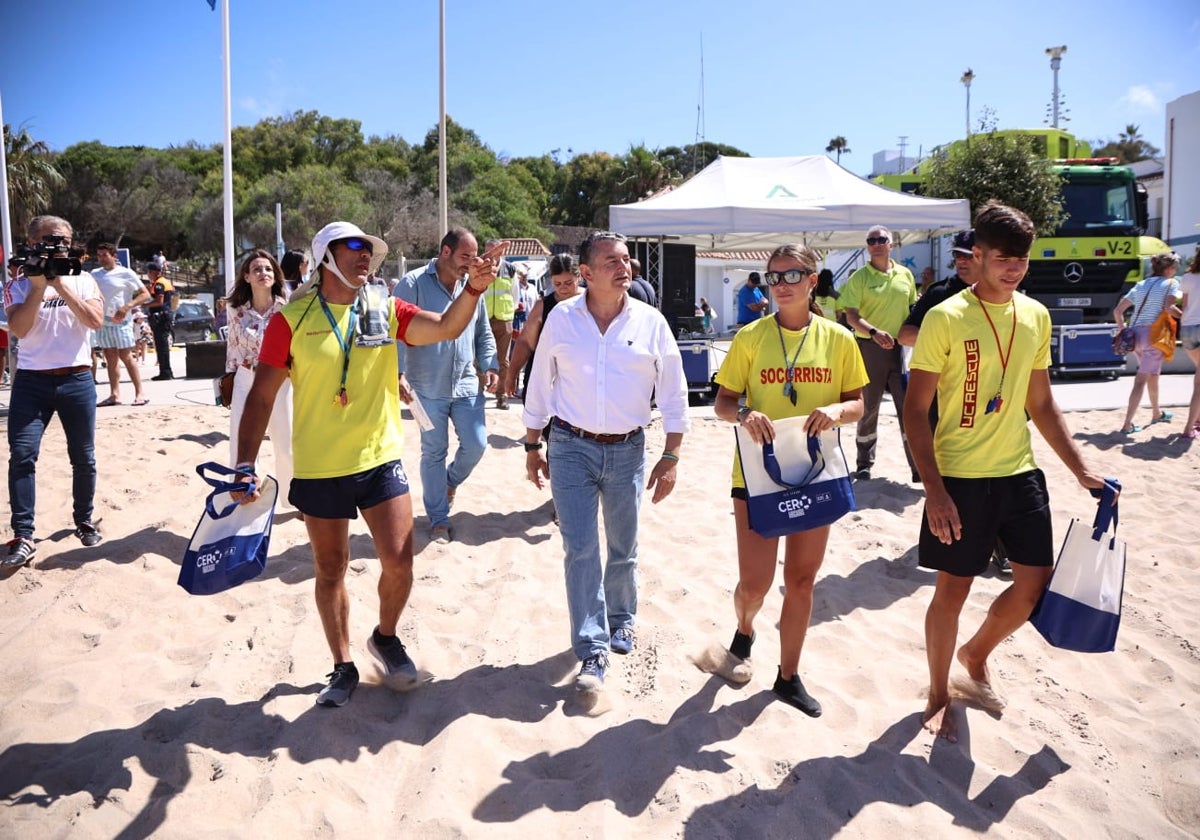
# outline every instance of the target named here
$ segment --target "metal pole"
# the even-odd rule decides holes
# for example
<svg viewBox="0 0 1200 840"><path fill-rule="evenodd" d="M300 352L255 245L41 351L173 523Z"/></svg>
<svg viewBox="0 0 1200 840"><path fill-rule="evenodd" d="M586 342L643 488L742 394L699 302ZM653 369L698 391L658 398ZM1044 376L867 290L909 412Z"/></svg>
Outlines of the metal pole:
<svg viewBox="0 0 1200 840"><path fill-rule="evenodd" d="M278 201L275 206L276 240L276 256L277 260L282 260L285 248L285 244L282 235L282 205Z"/></svg>
<svg viewBox="0 0 1200 840"><path fill-rule="evenodd" d="M446 76L445 25L445 0L439 0L440 18L439 77L440 99L439 130L439 217L440 235L444 236L448 229L447 163L446 112Z"/></svg>
<svg viewBox="0 0 1200 840"><path fill-rule="evenodd" d="M1067 52L1067 45L1046 48L1045 54L1051 57L1051 65L1053 77L1052 110L1052 127L1056 129L1059 127L1059 103L1060 95L1058 79L1058 74L1061 64L1061 56Z"/></svg>
<svg viewBox="0 0 1200 840"><path fill-rule="evenodd" d="M13 255L12 224L9 201L9 189L7 175L7 138L0 138L4 142L0 142L0 216L2 216L2 237L3 255L5 262ZM3 279L7 281L7 263L0 270L5 272ZM2 103L0 103L0 126L3 126Z"/></svg>
<svg viewBox="0 0 1200 840"><path fill-rule="evenodd" d="M224 72L224 145L223 168L225 279L226 296L232 292L235 285L234 246L233 187L232 176L231 111L231 86L229 20L229 0L223 0L222 5L223 52Z"/></svg>

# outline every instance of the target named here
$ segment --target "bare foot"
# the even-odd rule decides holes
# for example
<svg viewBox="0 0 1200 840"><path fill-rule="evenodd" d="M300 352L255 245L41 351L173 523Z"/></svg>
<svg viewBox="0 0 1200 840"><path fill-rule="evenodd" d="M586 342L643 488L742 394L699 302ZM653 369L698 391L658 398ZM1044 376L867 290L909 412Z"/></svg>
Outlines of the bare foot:
<svg viewBox="0 0 1200 840"><path fill-rule="evenodd" d="M950 684L952 695L973 702L986 711L1000 714L1006 706L1006 701L996 690L985 661L975 662L969 658L965 646L957 652L957 659L968 672L968 678L953 677Z"/></svg>
<svg viewBox="0 0 1200 840"><path fill-rule="evenodd" d="M939 703L931 698L928 702L922 718L924 728L938 737L944 738L951 743L957 743L957 727L952 708L952 701L948 699L943 703Z"/></svg>

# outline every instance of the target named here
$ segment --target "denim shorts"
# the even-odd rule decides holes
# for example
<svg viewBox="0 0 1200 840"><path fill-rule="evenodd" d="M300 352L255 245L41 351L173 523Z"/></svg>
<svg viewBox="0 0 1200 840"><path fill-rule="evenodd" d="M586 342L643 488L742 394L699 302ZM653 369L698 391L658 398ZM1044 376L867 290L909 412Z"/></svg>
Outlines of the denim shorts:
<svg viewBox="0 0 1200 840"><path fill-rule="evenodd" d="M1178 336L1184 350L1188 351L1200 349L1200 324L1194 324L1190 325L1180 325Z"/></svg>
<svg viewBox="0 0 1200 840"><path fill-rule="evenodd" d="M327 519L356 519L360 510L365 510L396 497L409 494L409 483L401 460L395 460L353 475L329 478L309 479L293 478L288 496L288 502L303 514Z"/></svg>
<svg viewBox="0 0 1200 840"><path fill-rule="evenodd" d="M1044 474L1039 468L1019 475L991 478L943 478L945 486L958 509L963 537L946 546L933 534L923 512L919 543L918 565L962 577L976 576L986 571L997 537L1003 542L1012 563L1030 566L1051 567L1054 560L1051 514Z"/></svg>

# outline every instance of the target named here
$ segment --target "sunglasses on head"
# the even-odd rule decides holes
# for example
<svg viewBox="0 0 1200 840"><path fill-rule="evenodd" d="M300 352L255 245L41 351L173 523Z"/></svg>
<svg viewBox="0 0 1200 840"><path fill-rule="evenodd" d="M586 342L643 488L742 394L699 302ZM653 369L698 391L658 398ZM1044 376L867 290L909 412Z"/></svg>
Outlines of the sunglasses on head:
<svg viewBox="0 0 1200 840"><path fill-rule="evenodd" d="M764 272L763 277L768 286L774 286L784 283L790 285L794 285L800 283L808 276L817 272L813 271L792 269L780 272L772 271Z"/></svg>
<svg viewBox="0 0 1200 840"><path fill-rule="evenodd" d="M870 246L881 245L889 243L891 240L887 237L868 237L865 242Z"/></svg>
<svg viewBox="0 0 1200 840"><path fill-rule="evenodd" d="M366 251L369 255L373 255L373 247L371 243L364 239L355 237L343 240L339 243L354 251Z"/></svg>

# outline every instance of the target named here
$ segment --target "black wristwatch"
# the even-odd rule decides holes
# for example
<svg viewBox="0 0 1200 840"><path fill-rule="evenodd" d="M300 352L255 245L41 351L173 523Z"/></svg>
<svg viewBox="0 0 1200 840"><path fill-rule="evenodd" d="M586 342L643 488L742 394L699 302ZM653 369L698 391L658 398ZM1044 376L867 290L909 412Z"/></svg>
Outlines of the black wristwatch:
<svg viewBox="0 0 1200 840"><path fill-rule="evenodd" d="M877 334L878 330L877 328L873 327L869 330L869 334L872 338L873 337Z"/></svg>
<svg viewBox="0 0 1200 840"><path fill-rule="evenodd" d="M542 449L542 445L541 441L532 443L525 441L524 444L524 448L526 452L530 452L537 451Z"/></svg>

